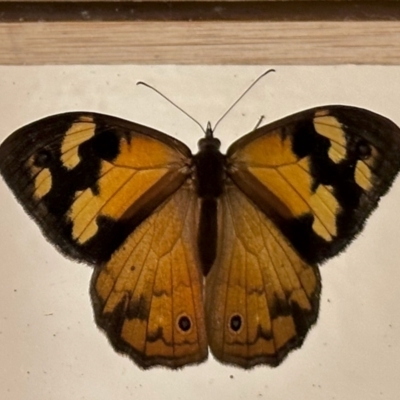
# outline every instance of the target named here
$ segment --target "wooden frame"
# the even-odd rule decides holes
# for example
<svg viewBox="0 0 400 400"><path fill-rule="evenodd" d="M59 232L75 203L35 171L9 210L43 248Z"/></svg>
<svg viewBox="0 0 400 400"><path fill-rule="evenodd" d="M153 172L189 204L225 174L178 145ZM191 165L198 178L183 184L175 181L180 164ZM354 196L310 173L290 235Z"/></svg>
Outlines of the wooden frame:
<svg viewBox="0 0 400 400"><path fill-rule="evenodd" d="M163 2L146 0L142 1L59 1L47 2L27 1L0 1L0 64L6 65L75 64L298 64L400 64L400 1L326 1L274 0L244 1L181 1Z"/></svg>

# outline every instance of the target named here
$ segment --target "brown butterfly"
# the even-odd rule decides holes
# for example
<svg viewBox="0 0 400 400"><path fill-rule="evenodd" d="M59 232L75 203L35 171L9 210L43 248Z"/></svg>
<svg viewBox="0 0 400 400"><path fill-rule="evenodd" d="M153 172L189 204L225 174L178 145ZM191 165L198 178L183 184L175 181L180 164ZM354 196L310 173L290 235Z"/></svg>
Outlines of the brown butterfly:
<svg viewBox="0 0 400 400"><path fill-rule="evenodd" d="M220 144L209 126L195 156L182 142L151 128L110 116L86 112L76 112L51 116L25 126L13 133L0 147L0 169L4 178L26 210L38 224L47 238L68 257L94 265L91 292L96 322L103 329L116 350L128 355L142 368L158 365L174 368L205 361L209 349L219 361L247 368L260 364L278 365L292 349L299 347L317 318L321 285L318 264L340 252L360 231L365 221L392 183L400 167L400 129L388 119L366 110L347 106L325 106L304 111L257 129L233 143L224 156L219 150Z"/></svg>

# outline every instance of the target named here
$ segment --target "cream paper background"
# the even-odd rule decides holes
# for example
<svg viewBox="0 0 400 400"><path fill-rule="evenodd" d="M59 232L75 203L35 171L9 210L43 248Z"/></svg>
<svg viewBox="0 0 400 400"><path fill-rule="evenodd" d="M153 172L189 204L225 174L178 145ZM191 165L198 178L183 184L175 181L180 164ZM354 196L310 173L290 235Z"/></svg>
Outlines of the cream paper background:
<svg viewBox="0 0 400 400"><path fill-rule="evenodd" d="M207 362L175 371L157 368L143 372L127 358L114 352L104 335L95 326L88 292L91 268L66 259L47 242L13 197L4 182L0 181L0 397L7 400L144 399L220 400L259 399L277 400L348 399L374 399L397 400L400 386L400 182L399 178L371 218L362 234L344 253L322 266L323 287L319 319L300 350L293 352L279 368L259 367L246 371L217 363L211 356ZM18 128L47 115L76 110L88 110L111 114L150 126L175 136L186 143L195 151L197 141L202 135L199 127L153 92L134 84L140 79L152 84L180 105L204 126L208 121L215 122L227 108L257 76L271 66L238 67L234 66L196 67L174 66L87 66L65 67L0 67L0 140ZM348 104L366 108L382 114L400 125L400 67L339 66L335 67L276 67L277 71L261 81L219 125L216 135L222 140L224 149L234 140L252 129L262 114L267 122L301 110L323 104Z"/></svg>

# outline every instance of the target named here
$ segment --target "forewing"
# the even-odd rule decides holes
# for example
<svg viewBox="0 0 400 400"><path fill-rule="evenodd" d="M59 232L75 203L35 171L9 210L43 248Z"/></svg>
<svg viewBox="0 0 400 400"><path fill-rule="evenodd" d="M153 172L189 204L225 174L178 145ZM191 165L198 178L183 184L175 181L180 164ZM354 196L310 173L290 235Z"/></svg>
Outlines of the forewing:
<svg viewBox="0 0 400 400"><path fill-rule="evenodd" d="M187 147L173 138L149 128L113 117L94 113L68 113L48 117L21 128L6 139L0 148L0 172L27 212L33 217L49 240L68 256L92 263L98 263L108 260L113 251L124 241L128 234L186 180L189 171L187 167L191 154Z"/></svg>
<svg viewBox="0 0 400 400"><path fill-rule="evenodd" d="M203 361L207 356L207 342L205 332L203 302L202 298L203 286L196 246L197 203L197 199L193 191L188 185L184 185L133 232L113 255L110 261L94 272L91 288L91 292L97 324L104 330L116 350L128 355L143 368L159 365L174 368Z"/></svg>
<svg viewBox="0 0 400 400"><path fill-rule="evenodd" d="M319 262L336 254L346 246L361 229L366 219L377 205L380 197L388 190L400 168L400 130L393 122L379 115L363 109L344 106L326 106L301 112L261 128L235 142L228 150L228 173L237 186L265 213L270 217L289 239L298 252L310 263Z"/></svg>
<svg viewBox="0 0 400 400"><path fill-rule="evenodd" d="M290 350L301 345L308 331L317 318L319 305L320 279L317 267L310 265L302 260L276 225L262 212L235 186L228 182L219 205L219 216L220 238L217 258L206 280L206 321L209 344L213 354L220 362L235 364L247 369L259 364L278 365Z"/></svg>

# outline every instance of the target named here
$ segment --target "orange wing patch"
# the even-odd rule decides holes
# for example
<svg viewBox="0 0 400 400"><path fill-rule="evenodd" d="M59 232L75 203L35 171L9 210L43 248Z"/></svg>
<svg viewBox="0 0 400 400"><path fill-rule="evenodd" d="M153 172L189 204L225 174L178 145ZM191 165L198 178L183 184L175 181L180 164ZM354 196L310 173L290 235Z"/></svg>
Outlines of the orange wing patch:
<svg viewBox="0 0 400 400"><path fill-rule="evenodd" d="M66 216L72 224L72 238L80 245L85 244L97 234L99 228L98 223L98 217L106 217L116 220L132 215L135 203L144 203L144 199L148 199L150 191L155 185L159 183L159 191L166 189L173 191L182 184L187 175L184 156L159 140L135 132L129 137L120 139L118 147L118 155L111 161L101 160L99 167L99 176L95 187L89 187L75 192L74 200L71 204ZM71 170L77 167L80 161L79 156L79 146L94 136L96 124L88 117L81 117L66 133L61 149L61 159L65 167ZM49 185L42 184L43 170L36 178L35 184L37 185L36 193L41 197L50 190ZM154 191L149 197L158 196Z"/></svg>
<svg viewBox="0 0 400 400"><path fill-rule="evenodd" d="M310 214L314 218L311 227L314 233L326 242L333 242L339 236L337 223L338 215L342 213L343 209L337 197L333 186L316 180L313 171L327 166L320 166L312 154L304 156L296 153L295 149L297 136L301 136L300 142L310 140L312 133L302 132L300 127L289 125L272 129L263 135L258 134L254 139L247 142L235 151L231 158L231 174L240 187L247 185L252 179L258 192L270 193L263 200L270 203L270 208L279 213L284 219L298 219ZM354 144L350 143L347 134L347 128L337 117L330 115L329 110L319 110L314 113L311 121L316 133L328 141L327 159L335 164L346 163L348 157L354 157L354 154L349 155L349 151L354 151ZM364 141L365 145L359 142L357 151L366 153L356 160L353 175L354 181L358 187L367 192L373 189L375 178L374 169L381 154L373 144ZM239 177L240 182L234 178ZM321 147L320 153L324 151Z"/></svg>
<svg viewBox="0 0 400 400"><path fill-rule="evenodd" d="M132 168L122 168L116 167L106 162L102 162L101 175L97 183L98 191L94 192L91 188L76 193L75 201L72 204L68 216L72 222L73 226L72 231L73 238L80 243L84 243L94 236L98 232L97 218L100 216L105 216L116 220L122 217L132 205L142 196L149 191L152 186L168 175L176 175L179 180L179 176L166 168L143 170L136 170Z"/></svg>
<svg viewBox="0 0 400 400"><path fill-rule="evenodd" d="M319 185L317 189L313 189L314 182L310 171L311 161L309 157L300 158L292 151L292 137L283 135L279 129L252 141L234 154L234 159L235 168L239 168L255 177L264 189L259 189L271 192L274 198L284 206L277 206L273 204L275 210L285 209L285 218L297 218L306 214L314 214L314 221L312 225L314 232L327 241L331 241L337 234L336 217L340 210L338 202L332 192L332 188L327 185Z"/></svg>
<svg viewBox="0 0 400 400"><path fill-rule="evenodd" d="M320 287L320 279L318 269L303 262L274 224L261 212L236 188L227 185L226 191L221 201L221 233L218 257L207 279L206 292L206 309L208 336L210 347L216 358L223 362L236 364L247 369L259 363L279 364L291 349L300 345L311 325L315 322L318 311Z"/></svg>
<svg viewBox="0 0 400 400"><path fill-rule="evenodd" d="M293 164L298 161L298 157L293 153L292 146L292 138L288 135L283 137L281 129L274 129L276 130L269 131L267 136L261 136L250 141L236 150L230 161L237 166L245 166L250 165L255 168L259 167L268 168L273 168L289 164Z"/></svg>
<svg viewBox="0 0 400 400"><path fill-rule="evenodd" d="M137 169L150 169L164 167L176 169L177 167L181 167L185 163L186 159L183 155L164 143L151 137L139 134L137 134L128 140L129 139L122 139L120 145L120 153L117 159L113 161L113 164L117 166L127 167Z"/></svg>
<svg viewBox="0 0 400 400"><path fill-rule="evenodd" d="M202 362L207 356L207 345L205 332L202 299L203 284L196 252L196 242L193 228L196 224L197 203L192 189L185 185L160 207L132 233L121 247L115 252L110 261L94 275L92 283L92 294L97 322L106 332L116 349L128 354L144 368L159 364L175 368L190 363Z"/></svg>

